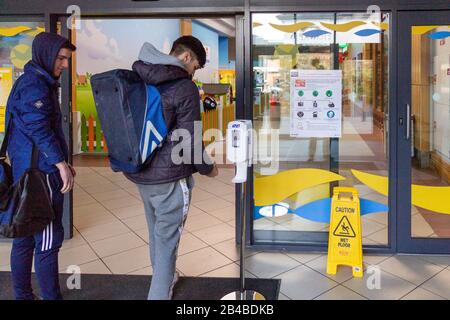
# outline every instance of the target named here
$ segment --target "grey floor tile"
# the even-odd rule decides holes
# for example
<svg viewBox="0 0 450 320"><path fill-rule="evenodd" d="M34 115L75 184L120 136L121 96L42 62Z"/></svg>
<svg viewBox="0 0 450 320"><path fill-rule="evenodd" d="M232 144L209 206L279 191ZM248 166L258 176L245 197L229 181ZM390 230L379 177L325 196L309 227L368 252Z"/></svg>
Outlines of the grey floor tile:
<svg viewBox="0 0 450 320"><path fill-rule="evenodd" d="M280 292L278 298L278 300L291 300L290 298Z"/></svg>
<svg viewBox="0 0 450 320"><path fill-rule="evenodd" d="M414 256L408 256L398 255L390 258L386 260L379 264L380 268L403 279L413 283L417 285L421 284L435 275L444 268Z"/></svg>
<svg viewBox="0 0 450 320"><path fill-rule="evenodd" d="M414 289L416 286L409 282L380 269L378 272L365 272L364 277L362 278L353 278L343 283L343 285L363 296L372 300L395 300L399 299ZM376 280L379 274L379 282ZM377 288L377 283L379 283L379 288Z"/></svg>
<svg viewBox="0 0 450 320"><path fill-rule="evenodd" d="M294 268L301 263L293 259L282 253L272 252L262 252L249 257L245 261L246 265L246 269L255 275L260 278L271 278L282 273Z"/></svg>
<svg viewBox="0 0 450 320"><path fill-rule="evenodd" d="M213 246L216 250L220 252L226 256L230 259L234 261L238 261L240 258L240 246L237 245L235 239L231 239L224 241L214 245ZM251 250L245 250L245 257L248 257L254 255L258 253L258 251Z"/></svg>
<svg viewBox="0 0 450 320"><path fill-rule="evenodd" d="M295 300L310 300L319 296L323 293L338 285L338 283L303 265L275 277L281 280L281 286L280 291L289 298Z"/></svg>
<svg viewBox="0 0 450 320"><path fill-rule="evenodd" d="M422 259L438 265L441 266L445 267L450 266L450 255L419 255L418 257Z"/></svg>
<svg viewBox="0 0 450 320"><path fill-rule="evenodd" d="M288 256L304 264L316 259L324 255L323 253L289 253L291 252L285 254L289 255Z"/></svg>
<svg viewBox="0 0 450 320"><path fill-rule="evenodd" d="M402 298L401 300L445 300L444 298L431 292L420 287L414 290Z"/></svg>
<svg viewBox="0 0 450 320"><path fill-rule="evenodd" d="M314 299L317 300L366 300L368 299L364 297L345 287L341 285L335 287L329 291L328 291L316 298Z"/></svg>
<svg viewBox="0 0 450 320"><path fill-rule="evenodd" d="M177 264L177 268L182 271L185 275L190 276L198 276L205 273L212 271L230 264L232 261L220 253L215 250L211 247L207 247L191 252L178 257Z"/></svg>
<svg viewBox="0 0 450 320"><path fill-rule="evenodd" d="M441 296L447 299L450 299L450 269L447 268L423 284L421 287L425 289Z"/></svg>
<svg viewBox="0 0 450 320"><path fill-rule="evenodd" d="M363 263L367 264L368 265L377 265L382 262L391 257L393 255L381 255L367 254L363 254Z"/></svg>
<svg viewBox="0 0 450 320"><path fill-rule="evenodd" d="M306 266L307 266L322 274L339 283L345 282L353 277L352 272L352 268L349 266L343 266L339 265L337 269L337 273L335 275L329 274L326 272L327 264L327 256L322 256L307 263L306 262Z"/></svg>
<svg viewBox="0 0 450 320"><path fill-rule="evenodd" d="M363 236L367 236L376 232L378 232L386 228L386 225L384 225L375 221L369 219L365 219L364 216L361 220L361 227L363 232Z"/></svg>

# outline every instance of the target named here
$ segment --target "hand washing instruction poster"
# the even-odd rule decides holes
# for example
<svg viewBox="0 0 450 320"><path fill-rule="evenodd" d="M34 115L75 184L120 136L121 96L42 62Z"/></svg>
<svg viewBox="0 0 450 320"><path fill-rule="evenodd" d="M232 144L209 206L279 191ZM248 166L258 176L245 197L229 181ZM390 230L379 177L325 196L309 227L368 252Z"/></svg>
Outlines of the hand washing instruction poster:
<svg viewBox="0 0 450 320"><path fill-rule="evenodd" d="M291 87L291 108L290 137L319 137L323 138L328 137L341 137L342 131L342 74L341 70L291 70L290 75Z"/></svg>

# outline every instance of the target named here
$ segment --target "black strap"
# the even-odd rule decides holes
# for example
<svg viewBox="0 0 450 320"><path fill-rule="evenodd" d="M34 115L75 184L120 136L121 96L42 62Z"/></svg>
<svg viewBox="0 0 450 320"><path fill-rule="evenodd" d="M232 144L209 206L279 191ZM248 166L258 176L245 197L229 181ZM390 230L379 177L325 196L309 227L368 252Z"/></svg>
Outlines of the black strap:
<svg viewBox="0 0 450 320"><path fill-rule="evenodd" d="M30 168L37 169L38 167L39 156L39 152L34 143L35 142L32 142L33 146L32 147L32 155L31 159Z"/></svg>
<svg viewBox="0 0 450 320"><path fill-rule="evenodd" d="M6 153L9 139L11 130L10 131L10 127L12 122L12 114L11 114L5 131L5 135L0 151L0 160L5 159L6 157Z"/></svg>

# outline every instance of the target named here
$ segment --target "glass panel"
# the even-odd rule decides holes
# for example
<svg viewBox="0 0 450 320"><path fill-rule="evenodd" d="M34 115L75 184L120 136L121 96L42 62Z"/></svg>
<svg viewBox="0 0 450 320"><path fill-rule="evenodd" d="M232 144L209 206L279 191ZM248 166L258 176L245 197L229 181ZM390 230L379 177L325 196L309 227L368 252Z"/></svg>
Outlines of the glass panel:
<svg viewBox="0 0 450 320"><path fill-rule="evenodd" d="M74 145L74 154L81 154L81 153L102 155L107 152L107 147L95 104L90 81L92 75L100 73L117 68L130 69L137 56L144 42L148 42L164 53L169 53L172 42L179 38L180 28L180 19L81 19L80 28L76 30L74 42L78 48L72 59L75 64L72 80L74 84L72 94L75 98L72 104L72 109L74 117L74 127L79 128L74 134L77 138L78 144ZM145 30L161 30L157 33L149 32Z"/></svg>
<svg viewBox="0 0 450 320"><path fill-rule="evenodd" d="M412 159L412 192L411 231L412 237L427 238L431 237L442 238L450 238L450 208L448 200L450 196L450 68L450 26L412 26L412 56L411 83L412 101L411 105L412 121L411 153Z"/></svg>
<svg viewBox="0 0 450 320"><path fill-rule="evenodd" d="M23 72L24 65L31 59L31 45L33 40L36 35L44 30L44 22L0 22L0 144L3 140L5 127L5 112L7 100L13 84L20 76Z"/></svg>
<svg viewBox="0 0 450 320"><path fill-rule="evenodd" d="M338 13L337 18L337 24L348 27L357 26L345 32L337 32L337 41L339 41L339 67L343 73L343 134L339 141L339 174L346 178L338 185L354 187L358 189L360 198L370 202L361 203L363 244L388 244L388 185L387 181L388 173L388 95L389 81L388 70L389 14L384 14L376 22L365 13ZM372 204L374 209L368 209Z"/></svg>
<svg viewBox="0 0 450 320"><path fill-rule="evenodd" d="M278 240L302 242L300 232L314 232L311 238L327 241L329 207L332 188L336 186L352 186L357 188L365 202L362 208L363 244L388 244L387 189L388 161L387 153L388 75L388 14L379 15L377 21L363 13L290 13L286 14L253 14L253 48L254 100L253 118L256 134L254 138L254 223L255 239L274 242ZM304 70L342 70L342 134L340 138L297 138L290 135L291 118L290 73L291 69ZM308 186L296 188L298 180L306 179L307 171L299 171L295 169L314 169L313 175L308 182ZM383 191L377 187L381 182Z"/></svg>
<svg viewBox="0 0 450 320"><path fill-rule="evenodd" d="M76 44L77 50L72 57L72 62L74 66L73 75L72 107L74 122L74 134L78 142L74 144L74 154L88 153L102 155L107 152L107 146L103 138L103 133L94 101L90 81L92 75L118 68L130 69L144 43L148 42L161 52L168 54L174 41L181 35L180 30L184 34L191 34L199 39L203 44L207 52L207 59L204 68L195 72L193 79L199 89L202 101L200 104L203 127L204 141L214 153L217 158L217 162L223 163L223 149L220 135L224 135L227 123L234 120L235 108L234 100L235 84L235 55L231 54L236 41L234 37L224 35L213 27L215 20L193 19L133 19L81 19L80 24L80 29L72 31L72 36L76 35L72 41ZM214 99L218 108L209 108L204 107L206 99ZM159 30L159 32L149 32L149 30ZM230 25L235 22L231 18Z"/></svg>

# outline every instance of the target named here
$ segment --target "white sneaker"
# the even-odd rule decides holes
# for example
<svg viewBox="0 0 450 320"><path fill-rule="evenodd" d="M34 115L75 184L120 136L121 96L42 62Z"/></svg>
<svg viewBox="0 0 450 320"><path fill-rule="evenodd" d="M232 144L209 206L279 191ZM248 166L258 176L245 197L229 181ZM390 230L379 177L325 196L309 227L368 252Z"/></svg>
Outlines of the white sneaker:
<svg viewBox="0 0 450 320"><path fill-rule="evenodd" d="M177 270L174 274L174 278L173 278L171 286L169 292L169 299L171 300L172 298L174 286L175 286L179 279L179 273Z"/></svg>

